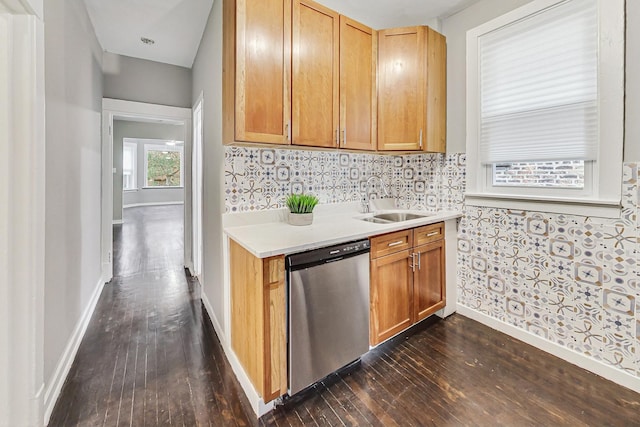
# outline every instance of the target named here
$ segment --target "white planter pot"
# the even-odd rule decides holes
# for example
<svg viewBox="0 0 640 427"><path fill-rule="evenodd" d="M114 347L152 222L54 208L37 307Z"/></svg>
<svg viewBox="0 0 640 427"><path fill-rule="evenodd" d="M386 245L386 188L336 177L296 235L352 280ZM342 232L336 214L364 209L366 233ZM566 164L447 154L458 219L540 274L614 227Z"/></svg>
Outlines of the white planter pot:
<svg viewBox="0 0 640 427"><path fill-rule="evenodd" d="M289 212L288 219L288 223L291 225L299 226L303 226L312 224L313 218L313 213L300 214L296 214Z"/></svg>

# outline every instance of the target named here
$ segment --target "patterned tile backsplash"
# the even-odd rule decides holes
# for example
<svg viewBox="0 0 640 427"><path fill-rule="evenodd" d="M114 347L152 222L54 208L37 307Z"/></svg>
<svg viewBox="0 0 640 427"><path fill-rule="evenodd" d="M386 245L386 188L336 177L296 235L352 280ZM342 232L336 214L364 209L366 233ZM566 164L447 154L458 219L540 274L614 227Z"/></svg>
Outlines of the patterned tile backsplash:
<svg viewBox="0 0 640 427"><path fill-rule="evenodd" d="M608 220L583 216L463 206L466 175L465 154L440 155L436 154L385 155L261 148L227 147L225 153L225 199L227 212L249 211L283 207L285 196L291 192L305 192L317 195L323 203L355 201L381 196L381 188L376 180L367 188L367 178L378 175L399 199L403 207L430 210L460 210L464 212L459 224L457 271L458 303L631 374L640 377L640 284L638 203L640 188L638 184L638 163L624 163L622 214L620 218Z"/></svg>
<svg viewBox="0 0 640 427"><path fill-rule="evenodd" d="M638 239L638 165L634 163L624 163L622 214L619 219L606 219L528 211L472 207L463 207L464 214L459 226L457 271L458 303L636 376L640 376L640 269L638 265L639 244Z"/></svg>
<svg viewBox="0 0 640 427"><path fill-rule="evenodd" d="M397 197L402 207L434 211L445 208L451 204L462 202L459 171L463 171L464 155L445 156L440 154L417 154L401 156L302 150L237 147L225 147L225 206L227 212L252 211L284 207L285 197L290 193L310 193L319 197L321 203L336 203L354 201L364 202L367 197L378 198L384 194L378 179L367 185L367 180L372 176L380 177L392 194Z"/></svg>

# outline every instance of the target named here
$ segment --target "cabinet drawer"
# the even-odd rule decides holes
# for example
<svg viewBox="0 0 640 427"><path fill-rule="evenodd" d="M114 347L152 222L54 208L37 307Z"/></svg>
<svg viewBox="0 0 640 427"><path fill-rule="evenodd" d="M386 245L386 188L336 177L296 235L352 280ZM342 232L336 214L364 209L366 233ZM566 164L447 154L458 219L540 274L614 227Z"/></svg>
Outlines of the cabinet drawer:
<svg viewBox="0 0 640 427"><path fill-rule="evenodd" d="M404 230L370 238L371 246L371 258L373 259L411 248L413 244L412 239L412 230Z"/></svg>
<svg viewBox="0 0 640 427"><path fill-rule="evenodd" d="M417 246L435 241L440 240L444 238L444 222L439 222L441 223L436 223L414 229L414 245Z"/></svg>

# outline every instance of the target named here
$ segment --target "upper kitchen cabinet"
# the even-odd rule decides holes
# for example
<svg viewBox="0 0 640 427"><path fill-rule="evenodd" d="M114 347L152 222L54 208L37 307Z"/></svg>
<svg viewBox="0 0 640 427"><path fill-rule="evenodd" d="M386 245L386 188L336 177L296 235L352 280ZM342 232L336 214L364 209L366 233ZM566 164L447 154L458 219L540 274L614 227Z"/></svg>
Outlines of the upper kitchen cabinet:
<svg viewBox="0 0 640 427"><path fill-rule="evenodd" d="M291 39L291 0L224 0L224 29L223 106L223 138L225 143L231 143L236 141L278 144L289 144L290 135L290 89Z"/></svg>
<svg viewBox="0 0 640 427"><path fill-rule="evenodd" d="M419 26L378 31L378 149L384 151L408 151L415 150L431 152L444 152L446 148L446 42L445 37L428 27Z"/></svg>
<svg viewBox="0 0 640 427"><path fill-rule="evenodd" d="M339 19L338 13L310 0L294 0L293 11L292 94L292 144L319 147L337 147L339 143Z"/></svg>
<svg viewBox="0 0 640 427"><path fill-rule="evenodd" d="M377 118L376 103L377 32L372 29L346 17L341 15L340 20L340 122L341 132L340 139L342 148L372 151L376 149L376 122Z"/></svg>

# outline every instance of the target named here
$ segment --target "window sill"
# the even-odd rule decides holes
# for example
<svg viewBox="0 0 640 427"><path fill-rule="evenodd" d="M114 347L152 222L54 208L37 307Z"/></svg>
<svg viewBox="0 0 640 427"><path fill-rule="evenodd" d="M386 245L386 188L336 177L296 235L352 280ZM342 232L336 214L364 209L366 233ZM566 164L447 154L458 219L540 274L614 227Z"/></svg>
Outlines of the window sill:
<svg viewBox="0 0 640 427"><path fill-rule="evenodd" d="M184 189L184 186L146 186L142 188L146 190L151 189Z"/></svg>
<svg viewBox="0 0 640 427"><path fill-rule="evenodd" d="M136 192L140 189L136 188L131 188L133 189L123 189L124 192Z"/></svg>
<svg viewBox="0 0 640 427"><path fill-rule="evenodd" d="M604 200L557 198L549 197L528 197L524 198L520 195L510 195L486 193L467 193L465 196L465 203L469 206L473 206L534 211L606 218L620 218L621 212L620 200Z"/></svg>

